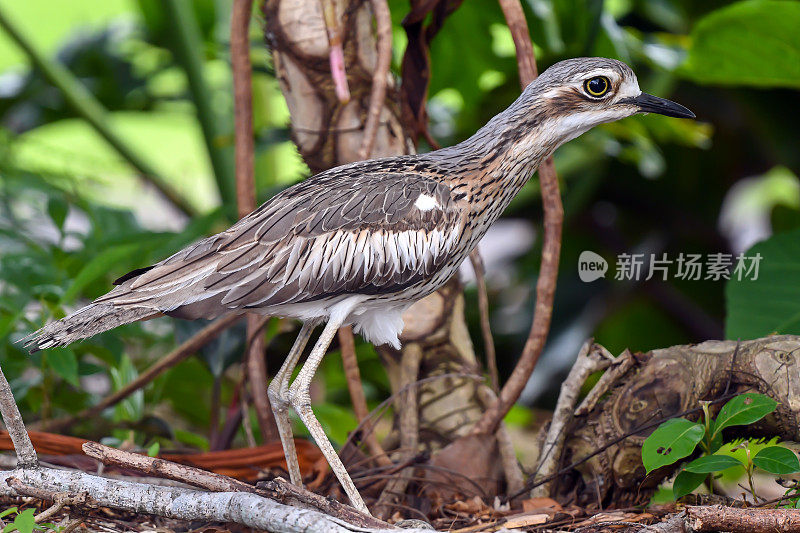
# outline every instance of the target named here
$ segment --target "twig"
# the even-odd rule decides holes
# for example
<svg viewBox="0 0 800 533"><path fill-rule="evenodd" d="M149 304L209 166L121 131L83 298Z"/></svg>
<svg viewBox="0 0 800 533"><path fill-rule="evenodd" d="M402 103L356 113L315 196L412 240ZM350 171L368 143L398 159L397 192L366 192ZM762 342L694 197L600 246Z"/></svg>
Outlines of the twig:
<svg viewBox="0 0 800 533"><path fill-rule="evenodd" d="M350 93L345 69L343 47L343 38L341 26L336 15L336 7L333 0L320 0L329 43L329 62L331 71L331 75L334 85L335 93L340 103L347 103L350 99Z"/></svg>
<svg viewBox="0 0 800 533"><path fill-rule="evenodd" d="M567 425L573 420L575 406L582 387L589 375L610 366L612 361L594 346L593 339L584 342L576 361L562 385L552 420L545 439L542 445L537 472L537 476L548 477L557 471L566 434ZM551 490L550 483L545 483L535 488L531 494L532 498L550 496Z"/></svg>
<svg viewBox="0 0 800 533"><path fill-rule="evenodd" d="M291 497L294 503L313 508L340 519L368 527L386 527L385 523L364 515L349 507L338 502L331 502L325 498L298 487L289 488L279 483L267 483L261 489L230 477L203 470L198 468L112 448L93 442L88 442L83 445L83 449L86 454L99 460L103 463L137 470L150 475L163 477L179 481L216 492L248 492L282 500Z"/></svg>
<svg viewBox="0 0 800 533"><path fill-rule="evenodd" d="M388 524L374 517L362 514L351 507L331 498L325 497L296 486L281 478L258 484L259 493L266 493L271 498L286 503L317 510L331 516L339 518L353 524L364 527L379 528L389 528Z"/></svg>
<svg viewBox="0 0 800 533"><path fill-rule="evenodd" d="M371 155L377 135L380 116L386 94L387 80L391 64L392 52L392 39L391 16L386 0L371 0L372 11L376 21L377 43L377 60L373 75L369 106L362 142L358 154L359 159L366 159Z"/></svg>
<svg viewBox="0 0 800 533"><path fill-rule="evenodd" d="M232 314L220 318L205 327L150 367L138 377L113 394L108 396L95 405L71 417L48 421L42 426L52 431L68 427L79 420L88 420L94 418L104 410L118 403L134 392L144 387L166 370L176 365L189 357L215 338L223 331L239 320L241 316Z"/></svg>
<svg viewBox="0 0 800 533"><path fill-rule="evenodd" d="M541 264L536 286L536 297L533 320L529 335L518 362L510 377L501 391L497 402L487 410L471 431L476 434L493 432L517 400L534 369L545 345L551 321L558 269L563 221L563 210L558 181L552 157L542 163L538 169L544 216L543 225L544 229ZM527 44L520 47L519 43L529 43L530 39L523 11L517 0L502 0L501 4L510 29L518 35L514 40L517 47L518 67L523 88L536 77L535 58L533 54L532 44L529 49ZM520 56L527 53L527 57Z"/></svg>
<svg viewBox="0 0 800 533"><path fill-rule="evenodd" d="M528 27L523 8L518 0L497 0L500 6L506 20L509 29L511 33L515 48L521 85L523 89L536 78L538 74L534 50L530 37Z"/></svg>
<svg viewBox="0 0 800 533"><path fill-rule="evenodd" d="M198 211L180 194L135 150L109 126L110 122L106 110L93 94L68 70L59 63L50 60L38 50L8 18L0 7L0 25L8 35L24 52L33 65L42 73L45 78L61 92L67 102L79 116L85 120L117 153L139 172L141 178L151 184L170 202L182 212L191 217Z"/></svg>
<svg viewBox="0 0 800 533"><path fill-rule="evenodd" d="M351 326L346 326L338 330L338 335L342 358L343 367L355 415L359 424L367 418L369 413L362 385L355 349L355 342ZM374 431L370 430L363 435L363 439L370 453L374 458L378 465L384 466L391 464L391 460L387 457L386 453L378 441Z"/></svg>
<svg viewBox="0 0 800 533"><path fill-rule="evenodd" d="M13 444L17 457L17 468L34 468L38 466L38 457L25 427L20 413L15 401L9 384L0 367L0 413L5 424Z"/></svg>
<svg viewBox="0 0 800 533"><path fill-rule="evenodd" d="M516 455L513 443L507 429L505 423L501 422L496 430L495 435L497 441L500 458L507 487L506 493L514 493L522 489L525 485L524 475ZM479 386L478 393L482 403L485 405L490 405L496 401L496 393L487 386L483 384Z"/></svg>
<svg viewBox="0 0 800 533"><path fill-rule="evenodd" d="M244 482L223 475L193 467L139 454L113 448L94 442L88 441L82 445L83 452L88 456L99 460L104 464L133 469L154 477L161 477L183 482L198 487L217 492L229 492L234 491L255 492L255 487Z"/></svg>
<svg viewBox="0 0 800 533"><path fill-rule="evenodd" d="M258 315L248 314L248 335L253 334L252 339L247 348L247 362L248 380L250 384L250 391L258 420L263 442L271 442L278 439L277 428L267 393L267 373L264 336L261 332L265 324Z"/></svg>
<svg viewBox="0 0 800 533"><path fill-rule="evenodd" d="M418 395L416 387L410 387L400 395L396 408L399 414L400 447L406 450L405 454L406 458L412 457L416 452L419 439L419 426ZM375 506L377 516L387 518L391 513L391 508L384 505L398 494L404 494L414 470L404 469L386 484ZM402 385L414 383L418 380L419 370L423 355L421 347L416 342L406 345L401 363L400 376L400 381Z"/></svg>
<svg viewBox="0 0 800 533"><path fill-rule="evenodd" d="M249 29L252 10L252 0L234 0L231 19L230 38L231 58L234 92L235 160L236 199L239 219L245 216L256 209L256 193L255 189L251 62L250 57ZM263 441L269 442L278 439L277 429L267 393L267 373L264 338L260 333L264 325L261 316L251 313L247 315L247 335L246 360L248 381Z"/></svg>
<svg viewBox="0 0 800 533"><path fill-rule="evenodd" d="M485 277L485 269L482 257L477 247L470 254L470 259L476 279L479 312L480 316L480 323L484 344L485 356L489 373L491 386L494 393L498 394L500 390L499 385L499 376L496 359L496 352L490 323L488 295Z"/></svg>
<svg viewBox="0 0 800 533"><path fill-rule="evenodd" d="M800 532L800 510L794 509L733 508L720 505L712 506L690 506L686 508L686 522L693 531L701 532L724 531L735 533L770 533L779 531L785 533Z"/></svg>
<svg viewBox="0 0 800 533"><path fill-rule="evenodd" d="M233 0L230 28L230 51L234 93L235 163L236 197L239 219L256 209L256 196L254 174L254 153L251 62L250 55L249 29L252 10L252 0Z"/></svg>

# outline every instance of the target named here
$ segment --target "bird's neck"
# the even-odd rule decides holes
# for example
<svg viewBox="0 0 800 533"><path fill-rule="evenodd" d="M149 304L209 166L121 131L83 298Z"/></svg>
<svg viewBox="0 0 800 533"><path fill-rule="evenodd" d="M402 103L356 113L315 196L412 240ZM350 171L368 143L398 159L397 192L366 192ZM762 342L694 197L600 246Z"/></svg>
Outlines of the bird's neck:
<svg viewBox="0 0 800 533"><path fill-rule="evenodd" d="M467 193L500 205L503 210L546 158L571 137L561 135L556 126L556 119L544 104L533 100L520 98L504 111L494 117L471 137L456 145L437 151L444 161L452 161L459 171L450 174L456 182L453 186Z"/></svg>

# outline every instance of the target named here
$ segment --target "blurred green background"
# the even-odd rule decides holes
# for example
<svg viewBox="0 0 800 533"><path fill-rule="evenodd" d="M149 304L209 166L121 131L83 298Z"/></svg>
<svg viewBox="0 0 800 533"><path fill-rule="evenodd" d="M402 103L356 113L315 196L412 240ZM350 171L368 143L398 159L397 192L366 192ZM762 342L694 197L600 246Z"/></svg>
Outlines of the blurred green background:
<svg viewBox="0 0 800 533"><path fill-rule="evenodd" d="M528 0L524 2L540 70L561 59L584 55L615 57L632 65L644 91L676 100L697 113L696 122L647 115L600 127L559 149L556 158L567 216L551 340L523 399L529 405L552 405L559 382L584 339L592 335L616 354L623 349L642 350L714 338L748 338L776 332L800 333L800 150L797 120L800 103L800 3L794 1L586 0ZM199 237L224 229L232 222L233 132L228 0L77 0L66 2L0 0L0 179L0 361L28 421L76 413L127 382L203 324L163 319L125 326L70 347L26 355L15 340L108 290L112 280L132 269L149 265ZM445 146L467 137L520 94L513 43L497 4L488 0L470 0L456 10L433 41L429 111L433 136ZM220 429L211 422L232 400L240 377L243 330L233 330L103 416L73 430L93 438L207 448ZM492 317L501 374L508 376L528 332L539 258L540 205L537 184L532 180L485 243ZM257 188L260 202L309 174L288 137L288 113L274 76L257 9L251 25ZM762 255L758 280L678 280L674 262L665 282L657 275L647 281L647 263L638 281L614 280L617 255L635 253L677 260L680 254L729 254L732 261L740 253ZM316 410L333 440L341 443L355 424L337 355L324 362ZM371 345L358 346L368 399L373 406L388 395L388 382ZM578 278L578 255L593 250L611 263L607 277L587 284ZM275 322L270 328L269 368L277 369L294 335ZM409 3L393 0L395 71L406 45L401 23ZM477 352L481 352L475 290L467 285L467 316ZM153 182L173 189L183 209L163 200ZM20 44L34 51L41 64L35 69ZM57 87L42 74L42 67L56 73Z"/></svg>

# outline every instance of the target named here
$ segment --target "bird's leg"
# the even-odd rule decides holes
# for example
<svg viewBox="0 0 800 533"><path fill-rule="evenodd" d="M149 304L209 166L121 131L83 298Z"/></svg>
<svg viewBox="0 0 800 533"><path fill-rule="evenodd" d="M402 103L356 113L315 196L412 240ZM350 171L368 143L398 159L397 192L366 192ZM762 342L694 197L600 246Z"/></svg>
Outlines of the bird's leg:
<svg viewBox="0 0 800 533"><path fill-rule="evenodd" d="M292 347L283 364L268 387L268 394L281 441L286 460L288 473L292 484L302 487L302 477L300 473L299 465L290 422L288 417L289 397L289 381L292 373L307 343L316 324L312 322L304 322L298 335Z"/></svg>
<svg viewBox="0 0 800 533"><path fill-rule="evenodd" d="M338 329L342 324L347 313L335 313L342 316L331 316L300 372L289 389L289 398L293 407L311 434L340 482L352 505L358 510L369 515L369 511L340 459L327 437L321 425L313 413L310 402L309 388L313 377L332 340Z"/></svg>

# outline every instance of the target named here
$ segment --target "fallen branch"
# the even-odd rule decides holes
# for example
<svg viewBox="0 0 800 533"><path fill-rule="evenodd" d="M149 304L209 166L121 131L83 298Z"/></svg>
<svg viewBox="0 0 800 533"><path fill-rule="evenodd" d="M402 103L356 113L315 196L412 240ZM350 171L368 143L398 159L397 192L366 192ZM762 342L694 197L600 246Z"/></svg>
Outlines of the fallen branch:
<svg viewBox="0 0 800 533"><path fill-rule="evenodd" d="M244 492L209 492L173 487L162 487L139 483L109 479L81 472L45 468L27 469L0 472L0 495L15 496L20 495L8 485L8 478L15 478L27 486L47 489L74 494L85 492L95 505L138 513L143 513L191 521L231 522L256 529L285 533L306 533L310 531L325 533L345 533L356 531L363 533L381 532L386 530L356 526L316 511L288 506L252 493ZM412 533L431 533L419 529Z"/></svg>
<svg viewBox="0 0 800 533"><path fill-rule="evenodd" d="M545 345L551 322L561 246L561 233L564 216L558 181L552 157L549 157L538 169L544 215L542 257L536 288L536 296L533 321L525 346L512 374L500 392L497 402L487 410L473 428L473 434L493 432L520 396L534 369ZM525 87L537 76L536 63L522 7L517 0L499 0L515 42L521 85Z"/></svg>
<svg viewBox="0 0 800 533"><path fill-rule="evenodd" d="M686 508L686 523L692 531L701 532L724 531L732 533L771 533L778 532L787 533L800 532L800 510L792 509L735 508L719 505L712 506L691 506Z"/></svg>
<svg viewBox="0 0 800 533"><path fill-rule="evenodd" d="M43 429L57 431L70 426L80 420L88 420L98 416L101 412L125 399L131 394L144 387L165 371L186 359L215 338L223 331L240 319L241 315L227 315L208 325L154 364L138 377L114 393L105 398L95 405L73 416L47 421L41 424Z"/></svg>
<svg viewBox="0 0 800 533"><path fill-rule="evenodd" d="M24 487L25 492L47 500L54 499L54 493L83 494L95 505L186 520L201 520L217 522L234 522L248 527L278 532L315 532L382 531L386 528L357 525L312 510L290 507L253 493L256 489L246 484L225 477L161 460L108 448L95 443L84 443L84 449L125 466L137 465L152 472L172 474L174 478L196 484L200 481L211 484L216 488L234 488L241 491L208 493L190 489L157 486L120 480L113 480L76 471L40 467L9 385L0 368L0 413L11 435L16 435L15 446L20 465L16 470L0 472L0 495L20 495L12 486ZM360 513L351 509L350 513L360 517ZM375 519L366 517L374 523Z"/></svg>
<svg viewBox="0 0 800 533"><path fill-rule="evenodd" d="M97 459L106 464L136 470L149 475L178 481L216 492L249 492L284 502L289 498L294 505L322 512L334 518L362 527L388 528L388 524L370 516L364 515L351 507L281 481L275 481L264 484L262 489L227 476L211 472L194 467L113 448L94 442L85 442L82 450L89 456Z"/></svg>

